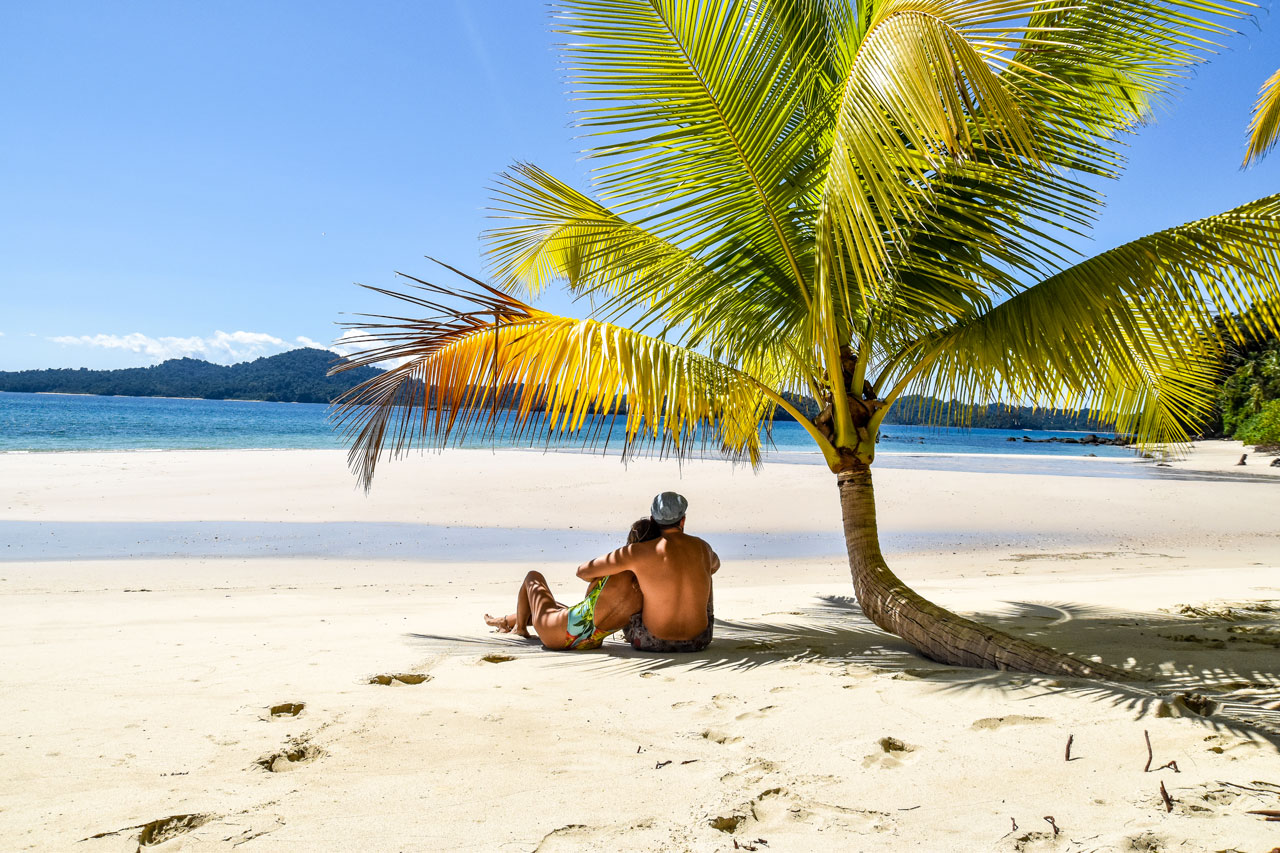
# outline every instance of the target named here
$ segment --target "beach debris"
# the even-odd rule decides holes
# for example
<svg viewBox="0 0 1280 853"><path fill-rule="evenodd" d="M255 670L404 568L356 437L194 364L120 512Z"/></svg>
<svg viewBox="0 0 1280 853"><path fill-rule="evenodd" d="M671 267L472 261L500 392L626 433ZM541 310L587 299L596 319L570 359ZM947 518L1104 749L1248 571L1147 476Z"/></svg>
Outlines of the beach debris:
<svg viewBox="0 0 1280 853"><path fill-rule="evenodd" d="M1147 752L1148 754L1146 763L1144 767L1144 773L1149 772L1151 764L1153 760L1153 753L1149 734L1148 730L1144 730L1144 737L1146 742Z"/></svg>
<svg viewBox="0 0 1280 853"><path fill-rule="evenodd" d="M664 767L673 763L671 759L666 761L660 761L655 764L655 769L661 769Z"/></svg>
<svg viewBox="0 0 1280 853"><path fill-rule="evenodd" d="M697 762L699 759L689 759L687 760L683 760L680 762L681 766L686 765Z"/></svg>
<svg viewBox="0 0 1280 853"><path fill-rule="evenodd" d="M480 659L484 662L493 663L498 663L507 662L515 660L515 657L508 655L494 653L485 655Z"/></svg>
<svg viewBox="0 0 1280 853"><path fill-rule="evenodd" d="M1161 766L1155 769L1158 771L1165 769L1173 769L1175 773L1180 773L1176 760L1172 760Z"/></svg>
<svg viewBox="0 0 1280 853"><path fill-rule="evenodd" d="M1244 602L1219 602L1200 605L1179 605L1164 612L1171 612L1185 617L1227 621L1240 621L1265 618L1280 611L1280 601L1269 599Z"/></svg>
<svg viewBox="0 0 1280 853"><path fill-rule="evenodd" d="M370 677L367 683L385 686L389 686L395 682L398 682L409 685L417 685L425 682L431 680L431 676L427 674L415 673L399 673L397 674L381 674Z"/></svg>
<svg viewBox="0 0 1280 853"><path fill-rule="evenodd" d="M1012 826L1011 832L1016 832L1019 828L1015 818L1011 817L1010 818Z"/></svg>
<svg viewBox="0 0 1280 853"><path fill-rule="evenodd" d="M1061 831L1058 825L1056 824L1055 819L1052 815L1050 815L1043 818L1052 828L1055 838Z"/></svg>
<svg viewBox="0 0 1280 853"><path fill-rule="evenodd" d="M1172 812L1174 801L1168 793L1163 781L1160 782L1160 793L1165 805L1167 812Z"/></svg>
<svg viewBox="0 0 1280 853"><path fill-rule="evenodd" d="M748 851L755 851L759 849L757 847L747 843L739 843L735 838L733 841L734 849L740 849Z"/></svg>
<svg viewBox="0 0 1280 853"><path fill-rule="evenodd" d="M273 718L278 717L295 717L299 715L305 707L305 703L298 702L296 703L285 703L274 705L269 708L269 716Z"/></svg>
<svg viewBox="0 0 1280 853"><path fill-rule="evenodd" d="M745 816L736 815L722 816L716 817L710 820L709 824L712 828L725 833L731 833L735 832L739 825L745 820Z"/></svg>
<svg viewBox="0 0 1280 853"><path fill-rule="evenodd" d="M1066 743L1064 759L1068 762L1072 761L1071 753L1071 749L1075 735L1070 734Z"/></svg>
<svg viewBox="0 0 1280 853"><path fill-rule="evenodd" d="M1266 821L1271 822L1280 822L1280 810L1274 810L1265 809L1261 810L1250 810L1245 813L1248 814L1264 816Z"/></svg>
<svg viewBox="0 0 1280 853"><path fill-rule="evenodd" d="M1238 466L1245 466L1248 454L1242 454L1239 460L1236 464Z"/></svg>

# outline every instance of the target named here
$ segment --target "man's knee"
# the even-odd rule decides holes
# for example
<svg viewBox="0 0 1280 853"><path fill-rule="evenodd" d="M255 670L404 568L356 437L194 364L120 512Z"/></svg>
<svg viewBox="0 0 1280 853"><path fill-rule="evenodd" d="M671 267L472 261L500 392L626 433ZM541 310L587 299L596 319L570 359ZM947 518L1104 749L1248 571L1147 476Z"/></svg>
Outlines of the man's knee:
<svg viewBox="0 0 1280 853"><path fill-rule="evenodd" d="M534 570L528 572L524 580L524 584L535 583L546 587L546 581L544 576L539 571Z"/></svg>

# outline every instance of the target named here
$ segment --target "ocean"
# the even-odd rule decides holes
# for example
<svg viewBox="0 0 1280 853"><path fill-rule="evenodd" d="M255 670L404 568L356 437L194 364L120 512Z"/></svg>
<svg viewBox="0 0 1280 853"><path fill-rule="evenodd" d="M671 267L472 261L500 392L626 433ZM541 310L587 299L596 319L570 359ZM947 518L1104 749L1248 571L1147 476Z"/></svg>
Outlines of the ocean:
<svg viewBox="0 0 1280 853"><path fill-rule="evenodd" d="M93 396L0 392L0 452L27 452L220 449L337 449L346 446L328 419L329 408L321 404L281 403L163 398ZM1085 433L1020 430L972 429L890 425L883 428L876 463L878 467L1111 476L1149 476L1153 466L1140 463L1134 451L1121 447L1027 442L1022 438L1078 437ZM802 464L823 464L807 433L794 422L774 422L767 456L773 461ZM501 432L493 436L470 436L456 443L456 447L491 448L530 447L555 451L582 451L583 439L573 436L547 441L543 432L533 441ZM617 453L621 446L619 424L609 445L595 452Z"/></svg>

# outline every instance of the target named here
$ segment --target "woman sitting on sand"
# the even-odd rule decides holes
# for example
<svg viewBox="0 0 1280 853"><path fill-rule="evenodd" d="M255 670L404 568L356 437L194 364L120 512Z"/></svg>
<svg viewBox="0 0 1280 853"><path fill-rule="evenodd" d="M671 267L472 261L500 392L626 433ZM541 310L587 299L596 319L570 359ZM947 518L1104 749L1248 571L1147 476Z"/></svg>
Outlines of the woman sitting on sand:
<svg viewBox="0 0 1280 853"><path fill-rule="evenodd" d="M639 613L643 605L643 597L635 575L628 570L590 581L585 600L571 607L558 603L551 594L545 578L540 572L530 571L519 589L516 613L497 618L485 614L485 622L502 633L510 632L529 638L528 626L532 625L546 649L592 650L599 648L606 637L628 625L633 614ZM662 534L659 526L648 517L633 523L627 538L628 545L658 538Z"/></svg>

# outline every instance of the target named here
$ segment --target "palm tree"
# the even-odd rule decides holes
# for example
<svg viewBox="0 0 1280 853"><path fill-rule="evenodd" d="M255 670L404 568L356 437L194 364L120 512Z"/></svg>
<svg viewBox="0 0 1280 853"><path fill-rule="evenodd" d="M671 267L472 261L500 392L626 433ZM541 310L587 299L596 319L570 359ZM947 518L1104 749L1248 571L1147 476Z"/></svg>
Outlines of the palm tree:
<svg viewBox="0 0 1280 853"><path fill-rule="evenodd" d="M1243 166L1249 166L1259 161L1271 150L1280 135L1280 70L1276 70L1265 82L1260 91L1249 126L1249 143Z"/></svg>
<svg viewBox="0 0 1280 853"><path fill-rule="evenodd" d="M1147 444L1180 443L1211 409L1222 340L1213 314L1269 329L1280 327L1280 195L1156 233L1075 263L1064 239L1087 229L1103 198L1091 186L1122 169L1121 139L1226 30L1209 3L1039 0L758 0L564 0L555 13L594 165L595 198L528 164L517 164L499 178L487 241L493 276L464 290L416 280L413 292L394 293L430 315L424 318L386 316L358 324L369 346L349 364L403 363L347 394L338 413L352 442L352 464L368 487L379 454L495 428L505 418L516 430L577 431L602 442L600 414L625 410L624 454L649 441L675 454L714 450L732 458L760 459L761 429L781 409L807 431L832 471L838 492L855 594L869 619L936 660L956 664L1120 679L1124 672L1049 649L958 616L920 597L888 568L878 542L872 473L878 429L892 402L908 392L980 404L1000 400L1088 410ZM594 306L587 320L554 316L519 300L513 290L535 296L550 284L562 285Z"/></svg>

